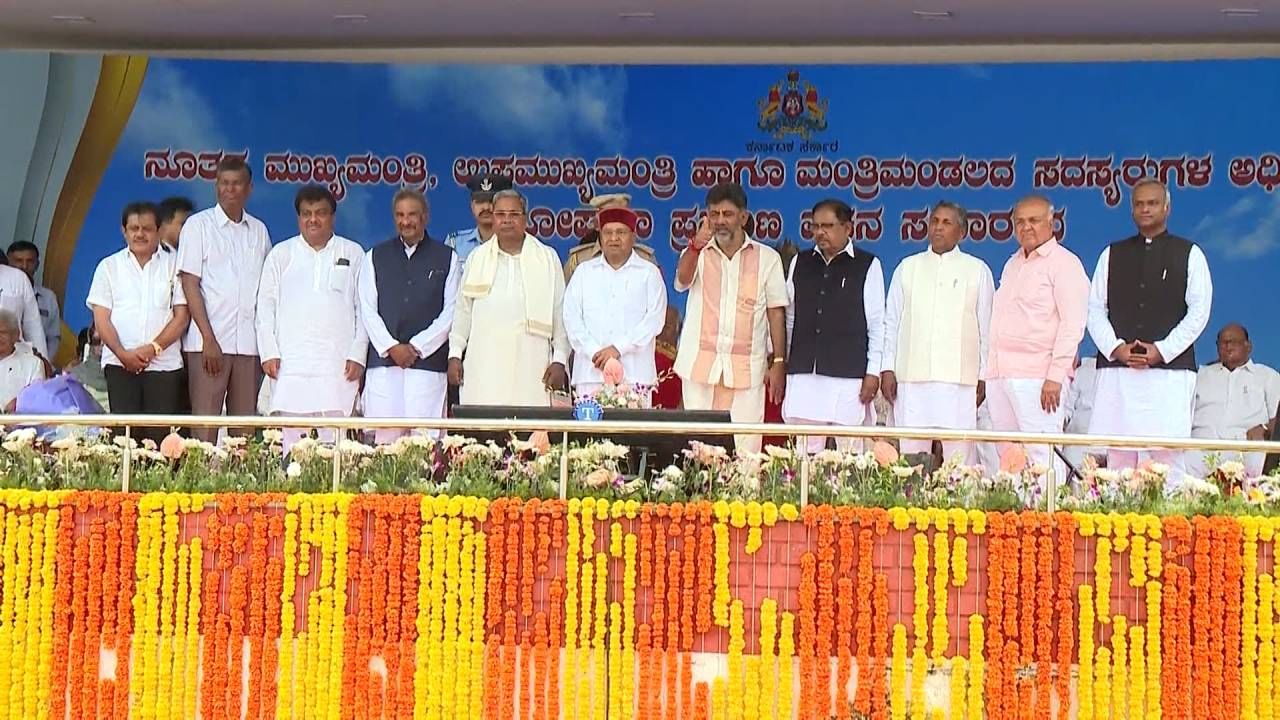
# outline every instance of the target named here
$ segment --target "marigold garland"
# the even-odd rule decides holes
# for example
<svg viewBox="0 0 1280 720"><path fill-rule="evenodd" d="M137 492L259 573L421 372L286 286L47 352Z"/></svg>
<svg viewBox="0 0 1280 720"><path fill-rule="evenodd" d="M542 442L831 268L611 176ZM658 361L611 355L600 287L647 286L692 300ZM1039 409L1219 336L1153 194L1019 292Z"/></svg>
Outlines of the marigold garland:
<svg viewBox="0 0 1280 720"><path fill-rule="evenodd" d="M121 494L0 491L0 686L7 690L4 717L236 717L304 717L522 718L773 718L793 715L793 663L799 655L800 716L1046 717L1070 695L1072 666L1078 655L1077 716L1089 720L1118 716L1190 720L1201 707L1219 708L1223 717L1274 720L1278 687L1275 579L1267 570L1276 522L1258 518L1157 518L1139 515L806 508L804 514L797 588L749 582L767 597L734 598L728 581L732 546L799 511L766 503L658 505L619 502L497 501L447 497ZM890 523L912 533L911 627L889 612L888 579L876 566ZM975 541L985 614L969 616L967 652L950 660L949 588L967 586L968 555ZM724 678L694 677L691 651L721 647L713 634L721 599L735 661ZM1123 577L1141 606L1117 605L1130 618L1111 613L1112 551L1129 554ZM1097 540L1090 568L1076 567L1076 534ZM950 699L924 698L924 679L940 669L947 681L928 681ZM749 601L759 601L759 636L750 631ZM1075 570L1091 570L1093 585L1075 584ZM651 613L638 597L640 587L653 590ZM916 553L924 560L923 578L916 575Z"/></svg>

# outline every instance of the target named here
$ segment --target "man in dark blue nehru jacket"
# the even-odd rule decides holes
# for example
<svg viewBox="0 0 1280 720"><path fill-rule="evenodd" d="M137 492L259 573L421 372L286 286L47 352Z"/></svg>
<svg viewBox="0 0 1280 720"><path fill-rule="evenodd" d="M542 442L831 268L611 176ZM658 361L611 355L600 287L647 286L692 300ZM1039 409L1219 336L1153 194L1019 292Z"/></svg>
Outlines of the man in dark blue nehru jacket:
<svg viewBox="0 0 1280 720"><path fill-rule="evenodd" d="M429 209L426 198L417 190L401 189L393 198L393 212L398 234L367 252L360 278L361 315L370 339L363 410L366 417L441 417L445 411L448 338L462 271L455 250L426 234ZM377 443L390 442L405 432L400 430L377 430Z"/></svg>

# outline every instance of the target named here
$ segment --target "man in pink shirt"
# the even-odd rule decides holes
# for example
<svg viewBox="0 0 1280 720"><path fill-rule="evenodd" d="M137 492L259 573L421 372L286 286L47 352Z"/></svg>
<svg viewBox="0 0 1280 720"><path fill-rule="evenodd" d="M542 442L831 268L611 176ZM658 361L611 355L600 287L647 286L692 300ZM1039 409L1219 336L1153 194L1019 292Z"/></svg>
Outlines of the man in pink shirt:
<svg viewBox="0 0 1280 720"><path fill-rule="evenodd" d="M1019 249L1005 264L994 299L990 324L990 347L987 368L987 402L994 430L1048 433L1063 431L1064 385L1068 383L1075 357L1086 326L1090 284L1080 260L1053 237L1053 206L1045 197L1034 195L1021 199L1014 208L1013 221ZM1065 480L1063 464L1053 461L1049 445L1026 446L1029 462L1053 468L1059 483Z"/></svg>

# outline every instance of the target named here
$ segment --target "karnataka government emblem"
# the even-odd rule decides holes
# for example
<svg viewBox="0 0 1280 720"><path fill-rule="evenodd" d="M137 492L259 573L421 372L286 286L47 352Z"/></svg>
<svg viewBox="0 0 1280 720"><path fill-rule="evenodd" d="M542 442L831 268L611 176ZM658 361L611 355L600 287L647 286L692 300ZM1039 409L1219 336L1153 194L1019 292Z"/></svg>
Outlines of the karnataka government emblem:
<svg viewBox="0 0 1280 720"><path fill-rule="evenodd" d="M482 179L479 187L481 192L491 192L493 187L491 180L487 177Z"/></svg>
<svg viewBox="0 0 1280 720"><path fill-rule="evenodd" d="M802 93L799 70L790 70L785 79L785 91L781 82L771 85L767 98L758 101L760 112L758 128L779 139L792 135L808 140L813 133L824 131L828 126L827 121L828 101L820 98L817 88L806 81Z"/></svg>

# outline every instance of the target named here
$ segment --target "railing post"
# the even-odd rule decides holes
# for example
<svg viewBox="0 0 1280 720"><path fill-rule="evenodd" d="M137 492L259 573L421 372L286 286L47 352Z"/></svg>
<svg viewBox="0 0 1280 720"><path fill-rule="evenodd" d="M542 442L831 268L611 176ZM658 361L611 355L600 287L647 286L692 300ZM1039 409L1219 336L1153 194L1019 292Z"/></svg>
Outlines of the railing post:
<svg viewBox="0 0 1280 720"><path fill-rule="evenodd" d="M807 451L803 451L801 455L800 480L800 504L801 508L807 507L808 502L810 479L810 457Z"/></svg>
<svg viewBox="0 0 1280 720"><path fill-rule="evenodd" d="M567 499L569 473L569 463L568 459L569 445L569 436L566 430L562 435L562 443L560 463L559 492L559 496L562 501Z"/></svg>
<svg viewBox="0 0 1280 720"><path fill-rule="evenodd" d="M1057 486L1055 469L1057 464L1051 456L1051 461L1048 467L1046 489L1047 487L1047 512L1052 513L1056 511L1056 498Z"/></svg>
<svg viewBox="0 0 1280 720"><path fill-rule="evenodd" d="M336 431L333 437L335 437L331 491L335 493L339 492L341 483L341 436Z"/></svg>
<svg viewBox="0 0 1280 720"><path fill-rule="evenodd" d="M129 493L131 477L131 451L130 447L131 433L131 429L129 425L125 425L124 430L124 435L125 441L123 449L121 478L122 482L122 492Z"/></svg>

